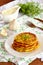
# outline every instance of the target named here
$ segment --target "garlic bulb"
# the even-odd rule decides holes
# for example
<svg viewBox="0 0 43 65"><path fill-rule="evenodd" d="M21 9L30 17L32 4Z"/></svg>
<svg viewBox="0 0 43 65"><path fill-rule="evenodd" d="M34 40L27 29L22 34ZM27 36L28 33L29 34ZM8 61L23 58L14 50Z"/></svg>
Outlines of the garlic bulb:
<svg viewBox="0 0 43 65"><path fill-rule="evenodd" d="M15 20L14 20L10 22L9 25L9 29L12 30L18 30L20 27L19 23Z"/></svg>
<svg viewBox="0 0 43 65"><path fill-rule="evenodd" d="M7 30L3 28L0 33L2 36L7 36Z"/></svg>

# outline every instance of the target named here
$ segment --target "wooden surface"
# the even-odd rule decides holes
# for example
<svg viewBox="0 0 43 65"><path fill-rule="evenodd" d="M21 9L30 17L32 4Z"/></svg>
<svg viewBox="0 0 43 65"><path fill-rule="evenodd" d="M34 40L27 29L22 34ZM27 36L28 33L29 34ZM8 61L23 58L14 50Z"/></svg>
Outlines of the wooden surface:
<svg viewBox="0 0 43 65"><path fill-rule="evenodd" d="M0 65L16 65L14 63L10 62L0 62Z"/></svg>
<svg viewBox="0 0 43 65"><path fill-rule="evenodd" d="M1 6L14 0L0 0L0 6Z"/></svg>

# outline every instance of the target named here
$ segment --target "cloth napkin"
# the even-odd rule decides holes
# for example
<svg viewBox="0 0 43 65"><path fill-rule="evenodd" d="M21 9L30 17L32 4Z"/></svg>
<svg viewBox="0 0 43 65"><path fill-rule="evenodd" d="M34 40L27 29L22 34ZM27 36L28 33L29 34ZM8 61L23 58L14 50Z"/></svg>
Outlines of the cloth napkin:
<svg viewBox="0 0 43 65"><path fill-rule="evenodd" d="M0 62L3 61L5 62L10 61L14 62L19 65L28 65L28 63L29 63L33 60L29 57L24 57L26 58L22 57L24 58L18 58L20 57L13 56L7 52L4 46L6 39L8 39L9 35L10 37L15 31L16 33L20 32L29 30L29 31L33 32L34 29L34 32L38 35L39 35L43 36L43 31L37 28L33 28L35 29L25 26L27 25L22 25L25 20L25 22L28 21L28 17L25 15L21 17L16 20L16 22L19 22L20 26L21 27L17 29L19 30L10 31L9 29L9 25L6 25L2 27L5 28L8 30L8 34L10 34L6 37L0 38ZM1 27L0 30L1 32ZM22 23L21 24L21 22L22 22ZM41 55L40 54L40 56L41 56Z"/></svg>

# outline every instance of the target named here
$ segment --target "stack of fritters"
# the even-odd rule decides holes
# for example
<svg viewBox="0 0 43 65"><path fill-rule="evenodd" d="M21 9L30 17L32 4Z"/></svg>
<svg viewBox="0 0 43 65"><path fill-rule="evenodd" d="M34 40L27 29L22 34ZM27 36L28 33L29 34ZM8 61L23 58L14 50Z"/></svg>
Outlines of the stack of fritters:
<svg viewBox="0 0 43 65"><path fill-rule="evenodd" d="M16 36L12 45L12 48L17 51L22 52L29 52L35 50L39 45L36 35L32 33L28 32L23 32L25 33L21 33Z"/></svg>

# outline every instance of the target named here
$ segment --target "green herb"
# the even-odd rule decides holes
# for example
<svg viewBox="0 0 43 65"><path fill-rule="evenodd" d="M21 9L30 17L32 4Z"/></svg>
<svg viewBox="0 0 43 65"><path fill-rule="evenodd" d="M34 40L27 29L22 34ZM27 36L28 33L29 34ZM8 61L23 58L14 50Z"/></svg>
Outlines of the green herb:
<svg viewBox="0 0 43 65"><path fill-rule="evenodd" d="M19 4L20 8L21 6L20 12L29 16L35 16L41 13L42 12L43 12L42 8L41 10L39 4L39 3L32 2L28 2L24 4Z"/></svg>
<svg viewBox="0 0 43 65"><path fill-rule="evenodd" d="M20 37L24 40L26 40L30 38L30 37L31 36L25 34Z"/></svg>

